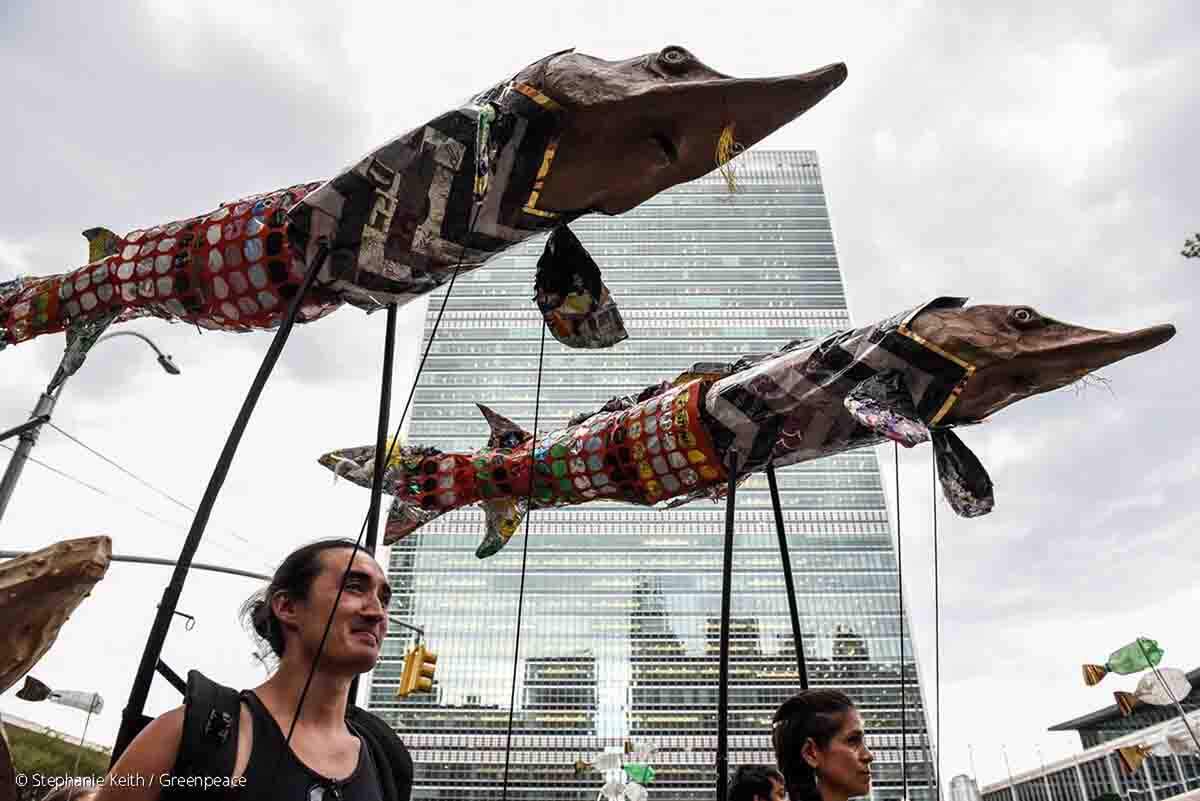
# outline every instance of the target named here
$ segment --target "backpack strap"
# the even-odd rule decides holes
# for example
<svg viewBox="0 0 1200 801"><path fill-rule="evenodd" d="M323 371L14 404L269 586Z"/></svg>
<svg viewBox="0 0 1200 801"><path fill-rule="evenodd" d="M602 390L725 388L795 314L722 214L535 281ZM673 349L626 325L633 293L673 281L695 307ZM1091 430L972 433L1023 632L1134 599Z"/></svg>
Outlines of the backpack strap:
<svg viewBox="0 0 1200 801"><path fill-rule="evenodd" d="M174 770L175 775L204 777L227 778L233 774L236 762L240 711L240 697L237 691L212 681L196 670L189 670L187 677L185 700L185 714L180 747Z"/></svg>
<svg viewBox="0 0 1200 801"><path fill-rule="evenodd" d="M368 746L379 771L384 801L410 801L414 777L414 767L412 758L407 748L391 726L375 715L356 706L349 706L347 718L359 732Z"/></svg>

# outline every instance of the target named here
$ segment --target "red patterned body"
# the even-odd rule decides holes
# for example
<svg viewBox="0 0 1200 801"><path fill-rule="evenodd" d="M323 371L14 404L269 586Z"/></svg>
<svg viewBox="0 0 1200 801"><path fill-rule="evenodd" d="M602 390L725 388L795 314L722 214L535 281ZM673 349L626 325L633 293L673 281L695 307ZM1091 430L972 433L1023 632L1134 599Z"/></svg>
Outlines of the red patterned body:
<svg viewBox="0 0 1200 801"><path fill-rule="evenodd" d="M131 232L108 243L108 255L71 272L30 282L8 301L0 325L12 344L46 333L58 332L77 320L100 319L116 313L121 320L149 315L181 320L214 330L241 331L275 327L301 284L306 267L304 255L295 246L286 212L321 183L311 183L231 202L201 216ZM336 309L341 301L320 289L312 291L301 309L300 320L312 320Z"/></svg>
<svg viewBox="0 0 1200 801"><path fill-rule="evenodd" d="M581 504L599 498L648 505L705 490L722 483L726 476L699 411L706 383L697 379L685 385L670 387L656 396L619 411L602 412L574 426L529 439L513 449L486 448L470 453L403 454L394 461L387 478L391 492L403 502L435 515L476 503L531 499L535 508ZM369 481L369 471L360 468L366 458L373 458L373 449L354 449L329 455L326 464L356 480ZM392 536L402 536L427 521L417 518L412 525L390 528ZM338 466L347 462L355 463L346 473ZM530 467L535 475L531 488Z"/></svg>

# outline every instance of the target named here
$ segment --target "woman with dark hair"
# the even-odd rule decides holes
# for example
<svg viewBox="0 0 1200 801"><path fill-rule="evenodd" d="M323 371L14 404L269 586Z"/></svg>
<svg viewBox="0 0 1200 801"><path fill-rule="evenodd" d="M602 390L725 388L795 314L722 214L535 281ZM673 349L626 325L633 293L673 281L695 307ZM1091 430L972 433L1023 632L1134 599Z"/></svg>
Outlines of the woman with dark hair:
<svg viewBox="0 0 1200 801"><path fill-rule="evenodd" d="M852 701L843 693L830 689L804 690L788 699L776 710L772 726L772 740L778 766L784 777L789 801L841 801L869 794L871 779L870 765L875 758L867 747L861 718Z"/></svg>
<svg viewBox="0 0 1200 801"><path fill-rule="evenodd" d="M401 741L384 721L347 703L352 679L375 667L386 630L391 589L379 564L351 540L331 539L308 544L289 555L276 571L269 585L243 605L243 616L251 629L277 658L277 669L261 686L240 692L211 682L196 671L189 672L185 705L156 718L136 737L113 768L95 801L155 801L159 799L235 797L241 801L409 801L412 781L412 762ZM302 693L305 701L296 715Z"/></svg>

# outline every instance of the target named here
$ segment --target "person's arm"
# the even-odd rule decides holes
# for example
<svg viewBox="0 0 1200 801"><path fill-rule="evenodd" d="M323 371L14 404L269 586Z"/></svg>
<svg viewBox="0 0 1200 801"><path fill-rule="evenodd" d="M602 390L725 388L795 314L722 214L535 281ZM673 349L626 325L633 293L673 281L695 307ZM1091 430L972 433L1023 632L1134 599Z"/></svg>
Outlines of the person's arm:
<svg viewBox="0 0 1200 801"><path fill-rule="evenodd" d="M110 771L94 801L157 801L161 792L159 777L172 771L176 761L181 741L185 710L182 706L160 716L147 725L130 744Z"/></svg>

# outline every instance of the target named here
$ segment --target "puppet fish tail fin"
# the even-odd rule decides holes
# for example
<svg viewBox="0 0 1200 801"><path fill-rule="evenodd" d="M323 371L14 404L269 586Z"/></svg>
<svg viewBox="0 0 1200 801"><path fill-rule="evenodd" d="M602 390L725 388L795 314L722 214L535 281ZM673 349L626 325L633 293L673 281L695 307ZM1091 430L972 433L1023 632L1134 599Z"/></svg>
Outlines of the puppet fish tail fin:
<svg viewBox="0 0 1200 801"><path fill-rule="evenodd" d="M1107 668L1103 666L1091 664L1084 664L1082 667L1085 684L1088 686L1096 686L1107 674Z"/></svg>
<svg viewBox="0 0 1200 801"><path fill-rule="evenodd" d="M64 278L63 274L39 277L18 276L10 280L0 282L0 349L46 333L51 333L63 330L66 324L60 297L60 289Z"/></svg>
<svg viewBox="0 0 1200 801"><path fill-rule="evenodd" d="M463 454L442 453L431 446L389 445L390 458L384 470L383 491L395 497L387 517L384 534L384 544L391 544L445 513L477 502L479 498L469 457ZM377 451L372 445L338 450L322 455L318 461L337 475L366 488L372 487Z"/></svg>

